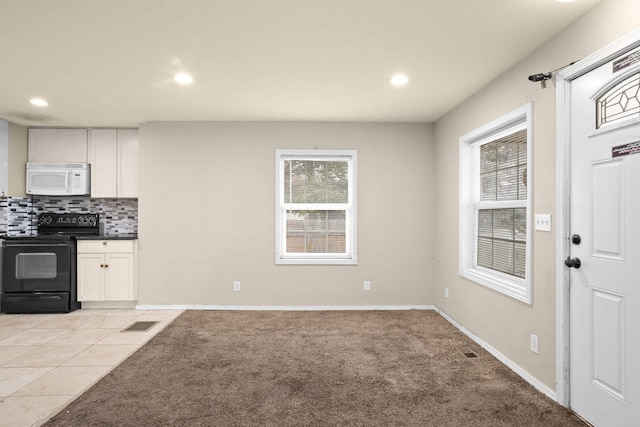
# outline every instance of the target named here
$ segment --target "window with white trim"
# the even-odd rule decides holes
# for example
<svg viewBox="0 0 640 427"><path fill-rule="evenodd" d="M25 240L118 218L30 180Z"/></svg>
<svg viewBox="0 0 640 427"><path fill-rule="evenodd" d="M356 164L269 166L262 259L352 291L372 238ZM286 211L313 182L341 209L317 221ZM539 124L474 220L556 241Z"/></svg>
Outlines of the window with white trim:
<svg viewBox="0 0 640 427"><path fill-rule="evenodd" d="M356 233L356 150L276 150L276 264L357 264Z"/></svg>
<svg viewBox="0 0 640 427"><path fill-rule="evenodd" d="M527 303L531 304L531 208L531 188L529 176L531 169L531 153L532 105L528 104L519 109L460 138L460 248L459 271L461 276Z"/></svg>

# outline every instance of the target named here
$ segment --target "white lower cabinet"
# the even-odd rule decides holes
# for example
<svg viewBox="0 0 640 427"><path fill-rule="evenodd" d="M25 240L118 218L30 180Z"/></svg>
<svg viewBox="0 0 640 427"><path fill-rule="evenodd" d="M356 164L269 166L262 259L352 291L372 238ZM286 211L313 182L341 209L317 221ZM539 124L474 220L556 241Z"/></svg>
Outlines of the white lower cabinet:
<svg viewBox="0 0 640 427"><path fill-rule="evenodd" d="M132 301L137 299L136 290L136 253L134 240L79 240L77 253L78 301Z"/></svg>

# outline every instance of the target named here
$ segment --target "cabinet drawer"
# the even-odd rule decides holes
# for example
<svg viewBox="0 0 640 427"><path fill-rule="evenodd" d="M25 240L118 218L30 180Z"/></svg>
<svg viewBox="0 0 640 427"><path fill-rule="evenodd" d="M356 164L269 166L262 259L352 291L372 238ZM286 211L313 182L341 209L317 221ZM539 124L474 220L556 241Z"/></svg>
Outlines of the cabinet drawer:
<svg viewBox="0 0 640 427"><path fill-rule="evenodd" d="M80 240L78 243L78 253L133 253L134 245L134 240Z"/></svg>

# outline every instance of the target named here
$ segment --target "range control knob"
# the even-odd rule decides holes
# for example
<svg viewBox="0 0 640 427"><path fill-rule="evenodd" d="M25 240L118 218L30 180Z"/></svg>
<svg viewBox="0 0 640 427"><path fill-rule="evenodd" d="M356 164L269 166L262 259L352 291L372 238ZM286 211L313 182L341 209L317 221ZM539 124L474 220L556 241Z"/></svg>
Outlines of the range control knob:
<svg viewBox="0 0 640 427"><path fill-rule="evenodd" d="M39 219L39 225L48 225L52 223L53 222L53 218L51 216L47 215L41 215Z"/></svg>

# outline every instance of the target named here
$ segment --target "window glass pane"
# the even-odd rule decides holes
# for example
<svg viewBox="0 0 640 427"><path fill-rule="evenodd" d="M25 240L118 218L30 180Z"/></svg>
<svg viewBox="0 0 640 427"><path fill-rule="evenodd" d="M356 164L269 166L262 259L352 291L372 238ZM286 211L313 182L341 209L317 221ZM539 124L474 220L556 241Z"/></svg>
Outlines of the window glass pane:
<svg viewBox="0 0 640 427"><path fill-rule="evenodd" d="M478 235L484 237L489 237L489 238L493 237L493 210L480 210L478 214Z"/></svg>
<svg viewBox="0 0 640 427"><path fill-rule="evenodd" d="M321 253L342 254L346 252L346 211L303 211L299 210L297 211L288 211L286 225L286 253Z"/></svg>
<svg viewBox="0 0 640 427"><path fill-rule="evenodd" d="M524 134L517 137L520 138L517 143L518 149L518 165L522 165L526 166L527 162L527 152L526 133L525 131L521 131L525 133Z"/></svg>
<svg viewBox="0 0 640 427"><path fill-rule="evenodd" d="M496 145L493 143L487 143L482 146L481 152L481 156L480 173L483 174L490 172L495 173L497 165L497 161L496 160L497 156L496 151Z"/></svg>
<svg viewBox="0 0 640 427"><path fill-rule="evenodd" d="M522 242L526 241L526 216L527 218L526 212L526 208L515 208L514 211L514 239Z"/></svg>
<svg viewBox="0 0 640 427"><path fill-rule="evenodd" d="M497 174L494 172L481 175L480 188L480 200L496 200L497 190Z"/></svg>
<svg viewBox="0 0 640 427"><path fill-rule="evenodd" d="M527 150L526 145L527 134L525 129L506 136L495 141L480 145L480 200L485 201L508 200L526 200L526 178Z"/></svg>
<svg viewBox="0 0 640 427"><path fill-rule="evenodd" d="M285 203L348 203L348 162L337 160L328 161L316 160L284 160L284 197Z"/></svg>
<svg viewBox="0 0 640 427"><path fill-rule="evenodd" d="M518 193L517 200L527 200L527 169L526 165L522 165L518 167L517 183L518 185Z"/></svg>
<svg viewBox="0 0 640 427"><path fill-rule="evenodd" d="M496 150L497 154L496 158L497 162L497 169L511 168L518 165L518 144L517 140L513 136L509 136L509 137L497 140L494 144L496 144Z"/></svg>
<svg viewBox="0 0 640 427"><path fill-rule="evenodd" d="M509 274L513 274L513 262L514 258L513 243L496 240L495 239L493 243L494 251L494 262L493 269L505 273Z"/></svg>
<svg viewBox="0 0 640 427"><path fill-rule="evenodd" d="M477 265L495 270L518 277L524 278L526 271L526 208L507 209L482 209L478 211L478 232L476 258Z"/></svg>
<svg viewBox="0 0 640 427"><path fill-rule="evenodd" d="M482 267L489 268L493 268L493 247L492 240L488 238L478 238L477 259L477 265Z"/></svg>
<svg viewBox="0 0 640 427"><path fill-rule="evenodd" d="M515 276L523 278L525 277L526 269L526 243L514 243L514 270L512 274Z"/></svg>
<svg viewBox="0 0 640 427"><path fill-rule="evenodd" d="M497 172L497 195L496 200L518 200L518 171L517 166L505 169L502 169Z"/></svg>
<svg viewBox="0 0 640 427"><path fill-rule="evenodd" d="M513 240L513 232L514 226L513 209L497 209L493 211L493 216L494 220L493 229L493 237L496 239L504 239Z"/></svg>

